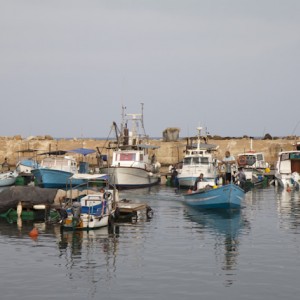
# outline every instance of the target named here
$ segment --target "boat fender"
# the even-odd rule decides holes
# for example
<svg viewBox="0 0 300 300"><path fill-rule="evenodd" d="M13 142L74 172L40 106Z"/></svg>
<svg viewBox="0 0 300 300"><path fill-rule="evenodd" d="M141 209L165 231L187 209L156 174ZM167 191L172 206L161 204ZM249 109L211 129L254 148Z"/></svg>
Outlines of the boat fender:
<svg viewBox="0 0 300 300"><path fill-rule="evenodd" d="M17 216L20 217L21 217L22 211L22 204L20 200L17 206Z"/></svg>
<svg viewBox="0 0 300 300"><path fill-rule="evenodd" d="M36 204L38 205L33 205L33 208L37 210L45 210L46 208L47 207L43 204Z"/></svg>
<svg viewBox="0 0 300 300"><path fill-rule="evenodd" d="M110 192L105 192L103 195L104 199L109 200L113 199L112 198L112 193Z"/></svg>

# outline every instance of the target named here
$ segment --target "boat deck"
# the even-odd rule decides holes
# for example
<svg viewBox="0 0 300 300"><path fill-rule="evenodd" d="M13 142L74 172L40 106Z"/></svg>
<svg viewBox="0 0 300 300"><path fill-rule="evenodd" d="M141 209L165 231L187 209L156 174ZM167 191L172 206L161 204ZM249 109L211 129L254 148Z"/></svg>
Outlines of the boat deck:
<svg viewBox="0 0 300 300"><path fill-rule="evenodd" d="M120 202L119 201L118 206L120 213L132 213L137 212L141 210L146 210L148 207L148 205L144 203L140 203Z"/></svg>
<svg viewBox="0 0 300 300"><path fill-rule="evenodd" d="M136 221L139 219L144 218L148 219L152 217L153 213L153 212L150 206L145 203L135 203L130 200L122 199L117 205L119 213L117 217L116 218L118 221L131 219Z"/></svg>

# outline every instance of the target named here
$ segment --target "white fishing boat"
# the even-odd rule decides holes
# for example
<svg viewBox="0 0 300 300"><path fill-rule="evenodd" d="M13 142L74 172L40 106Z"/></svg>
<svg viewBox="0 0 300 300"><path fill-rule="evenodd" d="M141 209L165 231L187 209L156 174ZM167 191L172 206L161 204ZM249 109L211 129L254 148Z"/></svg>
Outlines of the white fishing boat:
<svg viewBox="0 0 300 300"><path fill-rule="evenodd" d="M206 134L203 136L201 136L202 127L198 127L197 143L196 147L192 145L187 145L186 154L183 160L182 168L177 170L178 174L177 176L179 187L188 188L193 186L197 177L202 173L204 180L203 180L205 185L210 184L215 186L215 180L218 174L218 162L214 154L214 152L218 149L218 145L207 144L207 139ZM201 144L201 138L205 140Z"/></svg>
<svg viewBox="0 0 300 300"><path fill-rule="evenodd" d="M29 148L17 151L18 156L18 160L16 165L16 169L20 175L24 176L29 175L27 176L32 175L31 172L34 169L38 168L39 166L37 159L38 155L38 149L32 149L28 147Z"/></svg>
<svg viewBox="0 0 300 300"><path fill-rule="evenodd" d="M264 175L266 168L269 168L269 164L265 159L264 153L260 152L257 152L253 150L253 141L251 137L250 142L250 150L244 152L237 155L237 163L238 167L243 167L244 173L245 173L247 182L251 183L252 185L256 185L264 181Z"/></svg>
<svg viewBox="0 0 300 300"><path fill-rule="evenodd" d="M158 148L157 146L149 144L149 139L145 132L143 117L143 105L141 114L125 114L125 107L122 107L122 120L121 129L119 130L115 122L113 124L116 134L117 141L111 142L110 141L108 149L112 150L111 160L106 167L100 166L100 172L110 175L110 180L118 189L147 187L160 183L160 163L156 161L154 150ZM138 132L141 128L142 133ZM149 155L152 150L152 156Z"/></svg>
<svg viewBox="0 0 300 300"><path fill-rule="evenodd" d="M299 178L300 170L300 150L293 150L289 151L283 151L279 152L275 172L275 184L281 187L286 188L292 188L294 187L299 188L300 176Z"/></svg>

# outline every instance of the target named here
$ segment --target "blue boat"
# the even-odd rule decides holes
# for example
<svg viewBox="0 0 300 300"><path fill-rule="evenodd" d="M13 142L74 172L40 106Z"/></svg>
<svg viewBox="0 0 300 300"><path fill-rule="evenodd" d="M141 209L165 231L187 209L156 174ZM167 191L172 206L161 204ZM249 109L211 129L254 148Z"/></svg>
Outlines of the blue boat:
<svg viewBox="0 0 300 300"><path fill-rule="evenodd" d="M73 173L61 170L50 169L44 168L39 168L31 171L31 172L34 176L35 180L35 184L40 187L47 188L63 188L65 189L69 179L73 176ZM81 179L74 179L72 183L74 185L78 185L83 183L87 180Z"/></svg>
<svg viewBox="0 0 300 300"><path fill-rule="evenodd" d="M32 170L31 172L34 176L35 180L35 184L40 187L49 188L65 188L68 183L69 179L75 174L88 176L88 163L81 160L79 167L79 172L78 167L75 157L69 156L65 156L50 156L43 159L38 167ZM44 153L42 154L53 155L64 155L68 152L79 154L86 156L87 154L94 153L96 150L81 148L67 151L56 151ZM72 183L73 186L82 184L86 182L87 178L74 178L73 176Z"/></svg>
<svg viewBox="0 0 300 300"><path fill-rule="evenodd" d="M219 208L226 209L231 209L240 208L242 202L245 196L245 191L235 184L229 184L215 188L205 189L201 189L195 192L189 193L183 195L185 203L190 206L197 208L212 209L210 208L221 209Z"/></svg>
<svg viewBox="0 0 300 300"><path fill-rule="evenodd" d="M204 227L209 227L215 232L218 237L222 235L225 237L229 237L232 239L236 239L238 236L242 227L245 227L247 223L244 216L241 213L241 209L233 209L235 210L227 209L204 209L200 210L187 205L185 212L187 218L196 223Z"/></svg>

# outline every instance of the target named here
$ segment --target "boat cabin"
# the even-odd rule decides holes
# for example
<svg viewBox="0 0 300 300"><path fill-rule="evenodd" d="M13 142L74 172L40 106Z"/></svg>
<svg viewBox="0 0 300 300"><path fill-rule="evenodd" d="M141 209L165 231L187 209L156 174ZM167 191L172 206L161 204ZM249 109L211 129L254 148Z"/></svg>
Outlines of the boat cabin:
<svg viewBox="0 0 300 300"><path fill-rule="evenodd" d="M284 174L290 174L295 172L300 173L300 151L290 151L286 152L281 152L279 153L279 157L277 165L277 169L279 173Z"/></svg>
<svg viewBox="0 0 300 300"><path fill-rule="evenodd" d="M73 173L77 173L77 164L75 158L74 158L70 156L65 156L63 157L47 157L42 160L41 165L42 168L46 168L60 170Z"/></svg>
<svg viewBox="0 0 300 300"><path fill-rule="evenodd" d="M186 165L195 165L199 164L204 165L208 165L209 163L209 157L202 157L196 156L198 157L194 156L196 157L188 156L190 157L185 157L183 161L183 164Z"/></svg>
<svg viewBox="0 0 300 300"><path fill-rule="evenodd" d="M268 167L269 165L265 160L263 153L249 152L246 153L238 155L237 160L239 166L241 166L251 168L255 168L259 169L259 168L263 169Z"/></svg>
<svg viewBox="0 0 300 300"><path fill-rule="evenodd" d="M128 152L122 151L116 151L113 153L112 166L112 167L116 166L120 166L129 167L127 166L134 167L140 167L145 168L145 167L148 162L148 156L146 153L145 155L143 151L131 151L129 150Z"/></svg>

